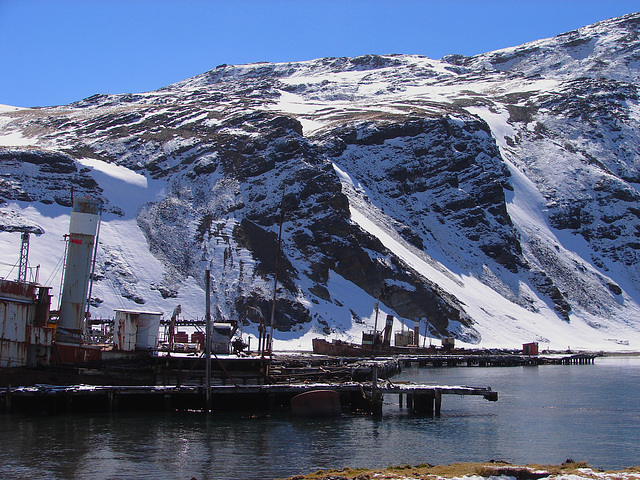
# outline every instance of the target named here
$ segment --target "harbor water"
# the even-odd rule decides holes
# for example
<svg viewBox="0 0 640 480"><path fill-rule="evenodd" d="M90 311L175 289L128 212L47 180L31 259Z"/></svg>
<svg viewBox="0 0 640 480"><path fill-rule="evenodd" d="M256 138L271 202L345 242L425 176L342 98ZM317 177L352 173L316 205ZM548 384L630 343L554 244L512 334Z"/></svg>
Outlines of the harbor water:
<svg viewBox="0 0 640 480"><path fill-rule="evenodd" d="M250 414L152 413L121 413L98 415L75 414L50 416L0 415L0 478L23 479L125 479L138 478L161 479L272 479L342 467L385 467L396 465L436 464L498 460L521 464L530 463L557 464L569 459L588 462L593 468L616 469L640 465L640 357L598 357L593 365L548 365L536 367L479 367L407 368L392 380L445 385L489 386L500 393L498 402L489 402L479 397L443 396L441 416L432 418L416 416L401 408L396 395L386 396L382 417L346 415L336 419L295 419L286 413L256 416Z"/></svg>

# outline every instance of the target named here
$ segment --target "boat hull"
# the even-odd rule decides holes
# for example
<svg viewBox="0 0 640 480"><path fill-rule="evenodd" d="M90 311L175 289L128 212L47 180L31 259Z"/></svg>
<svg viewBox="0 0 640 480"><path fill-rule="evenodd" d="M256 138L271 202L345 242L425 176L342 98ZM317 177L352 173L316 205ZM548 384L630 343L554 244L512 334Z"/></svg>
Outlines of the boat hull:
<svg viewBox="0 0 640 480"><path fill-rule="evenodd" d="M302 393L292 398L290 403L292 414L299 416L311 417L320 416L339 416L341 413L341 406L339 393L333 390L326 390L313 390Z"/></svg>

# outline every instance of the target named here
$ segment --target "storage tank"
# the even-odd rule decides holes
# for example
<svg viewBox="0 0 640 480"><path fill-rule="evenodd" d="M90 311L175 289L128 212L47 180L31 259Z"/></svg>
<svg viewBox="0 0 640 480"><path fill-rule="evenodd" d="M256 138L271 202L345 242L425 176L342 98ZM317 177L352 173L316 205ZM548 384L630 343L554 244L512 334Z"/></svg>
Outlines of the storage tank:
<svg viewBox="0 0 640 480"><path fill-rule="evenodd" d="M236 330L231 323L218 322L214 322L212 326L211 339L211 349L212 353L221 354L230 354L230 349L231 339Z"/></svg>
<svg viewBox="0 0 640 480"><path fill-rule="evenodd" d="M127 310L115 310L116 316L115 322L116 328L114 338L116 350L125 351L133 351L137 350L144 351L155 350L157 347L157 342L162 314L162 312L150 312Z"/></svg>
<svg viewBox="0 0 640 480"><path fill-rule="evenodd" d="M406 347L414 344L414 332L409 330L404 331L395 333L395 346Z"/></svg>

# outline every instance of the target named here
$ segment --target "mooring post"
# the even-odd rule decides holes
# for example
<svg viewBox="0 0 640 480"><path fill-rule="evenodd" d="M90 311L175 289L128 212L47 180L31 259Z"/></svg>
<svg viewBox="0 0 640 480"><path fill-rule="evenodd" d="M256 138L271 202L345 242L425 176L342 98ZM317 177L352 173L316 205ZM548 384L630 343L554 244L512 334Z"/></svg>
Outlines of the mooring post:
<svg viewBox="0 0 640 480"><path fill-rule="evenodd" d="M380 416L382 415L382 407L383 401L382 394L378 388L378 367L376 363L372 367L372 379L371 402L371 411L373 415Z"/></svg>
<svg viewBox="0 0 640 480"><path fill-rule="evenodd" d="M414 401L414 413L425 414L429 416L433 416L434 404L434 400L435 396L430 393L422 393L416 395Z"/></svg>
<svg viewBox="0 0 640 480"><path fill-rule="evenodd" d="M65 398L65 402L66 412L69 413L72 411L72 396L71 392L66 392Z"/></svg>
<svg viewBox="0 0 640 480"><path fill-rule="evenodd" d="M5 400L5 409L6 413L10 413L11 407L11 385L8 385L6 389Z"/></svg>
<svg viewBox="0 0 640 480"><path fill-rule="evenodd" d="M436 416L440 416L441 412L442 394L442 389L437 388L439 389L435 389L434 400L435 398L435 414Z"/></svg>
<svg viewBox="0 0 640 480"><path fill-rule="evenodd" d="M424 411L424 395L415 392L414 396L413 409L413 413L420 413Z"/></svg>
<svg viewBox="0 0 640 480"><path fill-rule="evenodd" d="M372 367L372 390L377 390L378 371L377 364L373 364Z"/></svg>
<svg viewBox="0 0 640 480"><path fill-rule="evenodd" d="M434 414L434 405L435 395L433 394L429 394L425 396L425 413L429 416L433 416Z"/></svg>
<svg viewBox="0 0 640 480"><path fill-rule="evenodd" d="M382 395L378 390L372 399L372 414L376 416L382 416L382 414L383 400Z"/></svg>
<svg viewBox="0 0 640 480"><path fill-rule="evenodd" d="M403 394L401 393L399 393L399 408L402 409L403 407Z"/></svg>

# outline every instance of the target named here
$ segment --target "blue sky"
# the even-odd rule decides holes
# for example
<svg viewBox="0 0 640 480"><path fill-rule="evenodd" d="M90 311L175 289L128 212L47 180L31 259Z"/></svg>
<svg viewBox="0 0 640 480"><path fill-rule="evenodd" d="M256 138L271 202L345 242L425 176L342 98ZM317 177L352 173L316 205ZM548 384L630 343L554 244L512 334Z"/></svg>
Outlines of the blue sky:
<svg viewBox="0 0 640 480"><path fill-rule="evenodd" d="M420 54L436 59L450 53L472 55L552 36L599 21L640 10L640 1L601 0L262 0L0 0L0 104L28 107L66 104L97 93L127 93L153 90L204 72L222 63L239 64L261 61L277 62L307 60L321 57L395 53Z"/></svg>

